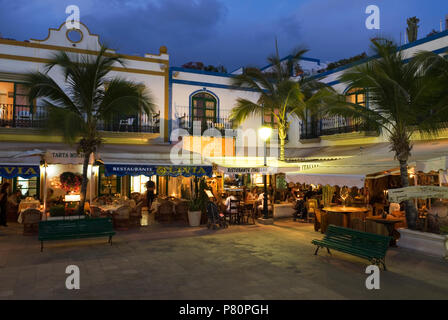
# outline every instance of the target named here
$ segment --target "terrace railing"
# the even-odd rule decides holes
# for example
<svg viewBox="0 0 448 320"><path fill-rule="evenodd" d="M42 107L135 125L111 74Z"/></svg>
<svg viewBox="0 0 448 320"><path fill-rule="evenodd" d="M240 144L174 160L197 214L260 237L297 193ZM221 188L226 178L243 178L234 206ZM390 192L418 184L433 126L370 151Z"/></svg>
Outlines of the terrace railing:
<svg viewBox="0 0 448 320"><path fill-rule="evenodd" d="M23 128L45 128L48 117L48 112L47 108L41 106L0 104L0 127ZM100 121L97 126L97 130L119 132L133 132L156 133L160 133L160 111L159 113L134 115L135 116L127 116L118 114L114 115L110 121Z"/></svg>

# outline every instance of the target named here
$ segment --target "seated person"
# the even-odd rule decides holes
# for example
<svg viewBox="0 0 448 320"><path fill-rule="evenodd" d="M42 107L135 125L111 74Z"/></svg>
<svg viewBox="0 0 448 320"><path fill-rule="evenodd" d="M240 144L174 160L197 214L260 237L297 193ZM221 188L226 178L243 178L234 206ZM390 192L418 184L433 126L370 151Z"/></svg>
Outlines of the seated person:
<svg viewBox="0 0 448 320"><path fill-rule="evenodd" d="M228 213L237 213L235 212L231 212L231 207L230 209L231 204L231 200L238 200L236 196L232 194L230 194L226 199L224 204L225 204L227 214ZM234 209L233 211L235 211Z"/></svg>
<svg viewBox="0 0 448 320"><path fill-rule="evenodd" d="M8 197L8 201L11 205L19 207L18 206L22 198L22 194L20 190L17 190L17 191L13 193Z"/></svg>
<svg viewBox="0 0 448 320"><path fill-rule="evenodd" d="M264 202L264 193L262 193L259 195L258 202L259 204L257 208L259 213L263 214ZM271 204L272 200L272 198L268 195L267 207L268 211L272 211L273 208Z"/></svg>
<svg viewBox="0 0 448 320"><path fill-rule="evenodd" d="M257 196L255 188L252 189L252 190L247 193L246 198L245 200L247 201L251 201L256 200Z"/></svg>
<svg viewBox="0 0 448 320"><path fill-rule="evenodd" d="M389 214L392 214L397 211L400 211L400 204L398 203L390 203L389 208Z"/></svg>

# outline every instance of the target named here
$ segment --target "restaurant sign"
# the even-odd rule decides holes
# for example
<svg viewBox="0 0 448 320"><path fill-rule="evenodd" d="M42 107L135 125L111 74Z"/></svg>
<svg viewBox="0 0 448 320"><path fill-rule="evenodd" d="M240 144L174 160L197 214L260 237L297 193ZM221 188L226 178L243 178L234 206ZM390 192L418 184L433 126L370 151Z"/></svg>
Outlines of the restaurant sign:
<svg viewBox="0 0 448 320"><path fill-rule="evenodd" d="M143 175L148 176L156 175L161 176L170 176L174 177L181 176L187 177L194 176L198 177L207 176L212 177L212 166L193 166L171 165L138 165L132 164L128 165L120 164L105 164L105 172L106 176L116 175L119 176L124 176L128 175L133 176Z"/></svg>
<svg viewBox="0 0 448 320"><path fill-rule="evenodd" d="M82 164L84 159L84 155L80 153L79 155L76 151L58 150L48 150L45 155L45 159L47 163L52 164Z"/></svg>
<svg viewBox="0 0 448 320"><path fill-rule="evenodd" d="M40 167L36 165L0 165L0 176L7 179L11 179L17 177L21 177L25 179L29 179L30 178L39 176L40 172Z"/></svg>
<svg viewBox="0 0 448 320"><path fill-rule="evenodd" d="M388 189L388 197L390 202L400 203L400 202L411 199L424 199L433 198L448 199L448 187L430 186L412 186L408 187L395 189Z"/></svg>

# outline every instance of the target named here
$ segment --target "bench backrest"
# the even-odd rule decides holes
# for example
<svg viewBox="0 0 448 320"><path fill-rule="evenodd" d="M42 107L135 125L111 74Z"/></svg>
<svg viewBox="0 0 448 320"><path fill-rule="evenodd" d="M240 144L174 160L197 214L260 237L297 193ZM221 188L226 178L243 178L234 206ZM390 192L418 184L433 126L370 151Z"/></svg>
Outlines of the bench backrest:
<svg viewBox="0 0 448 320"><path fill-rule="evenodd" d="M68 235L104 233L113 232L113 224L111 218L94 218L90 219L68 220L59 220L41 221L39 224L39 236L49 236Z"/></svg>
<svg viewBox="0 0 448 320"><path fill-rule="evenodd" d="M390 241L391 237L370 233L337 226L333 225L329 225L325 237L325 239L338 242L345 245L349 245L352 247L363 250L368 250L374 253L379 257L384 257L389 246Z"/></svg>

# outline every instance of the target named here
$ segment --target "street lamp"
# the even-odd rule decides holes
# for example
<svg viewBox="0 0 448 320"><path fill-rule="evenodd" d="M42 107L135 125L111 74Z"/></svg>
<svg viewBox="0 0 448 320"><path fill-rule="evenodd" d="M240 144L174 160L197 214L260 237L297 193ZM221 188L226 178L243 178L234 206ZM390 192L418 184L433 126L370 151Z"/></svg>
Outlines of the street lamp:
<svg viewBox="0 0 448 320"><path fill-rule="evenodd" d="M263 208L263 215L264 219L268 219L268 205L267 184L267 175L266 177L267 171L267 146L266 142L270 137L272 133L272 129L269 127L264 126L259 128L258 132L259 136L264 142L264 165L265 171L263 177L264 187Z"/></svg>

